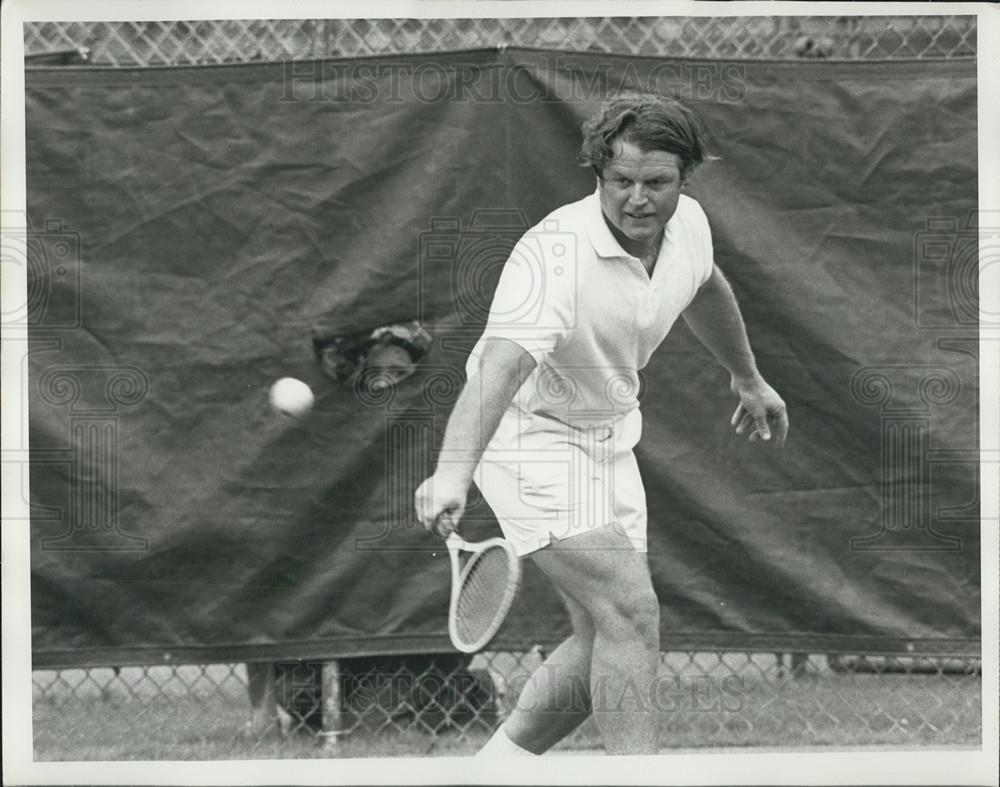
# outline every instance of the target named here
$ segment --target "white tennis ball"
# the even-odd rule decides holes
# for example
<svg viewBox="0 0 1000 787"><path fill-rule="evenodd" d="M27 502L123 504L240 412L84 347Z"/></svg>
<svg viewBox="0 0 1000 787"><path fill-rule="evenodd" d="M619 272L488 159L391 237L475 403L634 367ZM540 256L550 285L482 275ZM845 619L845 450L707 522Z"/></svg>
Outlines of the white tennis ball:
<svg viewBox="0 0 1000 787"><path fill-rule="evenodd" d="M278 380L271 386L269 398L271 406L276 412L293 417L301 417L310 411L314 403L314 395L307 384L295 378L286 377Z"/></svg>

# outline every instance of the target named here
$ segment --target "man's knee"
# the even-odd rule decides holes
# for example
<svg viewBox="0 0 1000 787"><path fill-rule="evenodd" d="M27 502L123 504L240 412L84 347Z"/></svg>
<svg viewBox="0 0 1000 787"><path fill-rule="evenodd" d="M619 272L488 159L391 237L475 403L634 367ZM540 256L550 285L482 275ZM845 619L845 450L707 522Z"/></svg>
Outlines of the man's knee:
<svg viewBox="0 0 1000 787"><path fill-rule="evenodd" d="M605 636L618 637L637 637L650 642L658 642L660 609L658 601L654 593L650 591L619 592L597 602L591 614L598 632Z"/></svg>
<svg viewBox="0 0 1000 787"><path fill-rule="evenodd" d="M565 597L586 614L575 617L592 622L595 633L608 637L633 639L638 636L648 641L657 641L659 626L659 607L644 556L622 547L621 540L613 531L606 529L582 534L564 543L557 542L533 555L536 563L553 581ZM567 605L572 610L572 603Z"/></svg>
<svg viewBox="0 0 1000 787"><path fill-rule="evenodd" d="M585 607L574 600L562 590L558 590L569 616L574 637L583 644L592 642L594 635L594 624L589 612Z"/></svg>

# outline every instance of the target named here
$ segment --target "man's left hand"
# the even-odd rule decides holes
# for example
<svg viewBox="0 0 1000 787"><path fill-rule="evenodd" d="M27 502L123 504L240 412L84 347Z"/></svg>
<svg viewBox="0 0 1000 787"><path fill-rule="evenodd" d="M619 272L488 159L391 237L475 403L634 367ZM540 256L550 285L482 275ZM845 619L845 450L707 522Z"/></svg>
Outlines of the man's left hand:
<svg viewBox="0 0 1000 787"><path fill-rule="evenodd" d="M786 404L773 388L762 378L758 376L751 379L743 379L733 378L731 389L740 401L731 419L731 423L738 435L743 435L750 429L749 442L762 440L780 447L785 444L789 426Z"/></svg>

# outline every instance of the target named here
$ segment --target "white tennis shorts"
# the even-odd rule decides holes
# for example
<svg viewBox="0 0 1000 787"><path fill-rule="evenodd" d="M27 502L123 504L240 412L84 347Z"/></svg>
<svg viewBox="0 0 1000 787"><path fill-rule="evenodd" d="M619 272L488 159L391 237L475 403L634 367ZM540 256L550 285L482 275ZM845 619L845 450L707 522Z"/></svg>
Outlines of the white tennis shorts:
<svg viewBox="0 0 1000 787"><path fill-rule="evenodd" d="M641 434L642 416L637 408L612 423L578 428L554 419L514 410L508 411L483 455L474 479L494 513L506 537L520 556L537 550L556 540L562 540L612 524L627 536L632 548L640 552L646 552L647 517L645 495L633 450Z"/></svg>

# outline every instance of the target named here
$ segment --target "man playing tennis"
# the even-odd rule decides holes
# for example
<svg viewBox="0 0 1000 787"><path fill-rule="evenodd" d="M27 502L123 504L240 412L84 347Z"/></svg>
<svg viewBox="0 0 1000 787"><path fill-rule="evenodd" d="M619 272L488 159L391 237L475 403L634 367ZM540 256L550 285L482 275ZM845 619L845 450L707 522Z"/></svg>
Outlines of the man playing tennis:
<svg viewBox="0 0 1000 787"><path fill-rule="evenodd" d="M581 158L597 174L597 192L553 212L519 241L502 271L486 327L467 364L468 381L450 416L436 472L415 493L416 510L420 523L443 537L462 517L470 484L475 480L519 556L528 555L553 582L568 610L573 632L529 679L514 710L480 754L542 754L593 713L609 754L648 754L657 752L657 721L652 690L659 661L659 608L646 557L646 501L633 451L641 432L638 374L680 315L731 375L731 389L739 401L731 421L737 434L775 446L783 445L789 428L785 404L758 372L734 293L714 263L710 228L701 207L681 190L694 169L706 159L703 128L693 113L677 102L657 96L627 95L610 100L585 124Z"/></svg>

